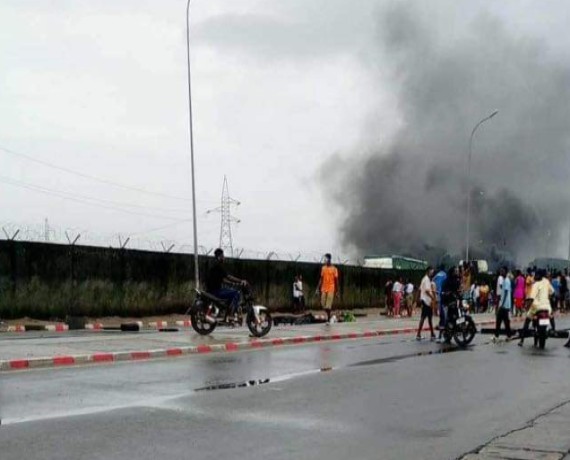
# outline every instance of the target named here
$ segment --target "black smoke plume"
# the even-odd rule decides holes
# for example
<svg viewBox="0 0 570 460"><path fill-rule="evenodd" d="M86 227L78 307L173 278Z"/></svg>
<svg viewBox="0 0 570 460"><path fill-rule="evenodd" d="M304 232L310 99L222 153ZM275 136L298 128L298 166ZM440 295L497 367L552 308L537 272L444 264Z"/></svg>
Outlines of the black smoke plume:
<svg viewBox="0 0 570 460"><path fill-rule="evenodd" d="M556 57L542 40L511 32L500 20L485 13L460 25L432 20L429 11L418 3L400 1L379 13L378 46L369 65L371 72L388 69L403 124L385 146L335 157L323 166L322 178L328 193L342 212L340 227L342 244L359 254L397 254L434 259L433 254L462 254L465 243L466 165L469 136L476 123L497 108L500 114L481 126L474 137L472 171L472 254L492 259L498 253L507 253L523 264L535 256L567 254L567 236L570 159L568 155L570 126L570 65L566 58ZM430 1L433 8L439 3Z"/></svg>

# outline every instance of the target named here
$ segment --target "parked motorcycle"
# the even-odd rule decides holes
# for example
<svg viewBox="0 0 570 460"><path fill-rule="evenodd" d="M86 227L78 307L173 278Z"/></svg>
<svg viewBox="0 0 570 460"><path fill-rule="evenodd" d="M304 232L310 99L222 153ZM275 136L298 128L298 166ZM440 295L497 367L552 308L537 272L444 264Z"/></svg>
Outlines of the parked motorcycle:
<svg viewBox="0 0 570 460"><path fill-rule="evenodd" d="M191 323L194 330L201 335L207 335L213 332L219 324L226 324L235 326L233 319L226 320L230 307L228 302L199 289L195 289L196 295L195 301L189 310L191 318ZM237 324L243 325L244 317L248 328L254 337L262 337L268 334L272 327L273 323L271 315L267 308L263 306L254 304L255 300L250 286L241 286L241 300L236 312L237 316Z"/></svg>
<svg viewBox="0 0 570 460"><path fill-rule="evenodd" d="M447 319L443 334L446 343L450 343L452 339L453 339L459 347L466 347L471 343L477 332L475 322L469 314L469 302L453 299L447 304Z"/></svg>

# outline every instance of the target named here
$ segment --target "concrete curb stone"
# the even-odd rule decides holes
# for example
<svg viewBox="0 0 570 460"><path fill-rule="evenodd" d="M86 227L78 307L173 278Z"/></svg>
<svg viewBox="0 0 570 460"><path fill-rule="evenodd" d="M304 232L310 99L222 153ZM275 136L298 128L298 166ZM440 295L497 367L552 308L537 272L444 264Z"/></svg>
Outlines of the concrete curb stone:
<svg viewBox="0 0 570 460"><path fill-rule="evenodd" d="M72 366L84 364L101 364L115 362L132 361L169 358L195 354L231 352L242 350L289 345L296 345L315 342L345 340L409 334L416 333L416 328L407 327L403 328L371 331L337 333L299 336L256 339L239 342L228 342L220 344L174 347L162 349L129 351L123 351L49 357L22 359L16 359L0 361L0 371L20 370L50 367ZM477 324L480 326L494 324L494 321L484 321Z"/></svg>
<svg viewBox="0 0 570 460"><path fill-rule="evenodd" d="M17 325L11 325L6 327L5 332L18 332L39 331L62 332L68 331L70 327L66 324L58 323L40 326L34 325L19 324Z"/></svg>

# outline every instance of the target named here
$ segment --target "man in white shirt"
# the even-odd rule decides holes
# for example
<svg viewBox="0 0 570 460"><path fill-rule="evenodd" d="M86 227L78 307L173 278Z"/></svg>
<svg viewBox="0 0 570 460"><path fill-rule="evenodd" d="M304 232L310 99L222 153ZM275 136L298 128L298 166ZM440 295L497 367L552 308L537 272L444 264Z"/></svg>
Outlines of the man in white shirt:
<svg viewBox="0 0 570 460"><path fill-rule="evenodd" d="M479 313L479 309L480 305L479 301L480 293L480 283L478 282L473 285L472 290L472 299L474 311L475 313Z"/></svg>
<svg viewBox="0 0 570 460"><path fill-rule="evenodd" d="M404 287L402 277L397 278L392 288L394 304L394 318L400 318L400 310L404 292Z"/></svg>
<svg viewBox="0 0 570 460"><path fill-rule="evenodd" d="M416 339L421 341L421 334L426 317L430 328L432 342L436 338L434 332L432 319L433 315L433 305L436 299L435 296L435 290L433 289L431 280L434 274L434 270L432 267L428 267L425 275L421 282L420 287L421 316Z"/></svg>
<svg viewBox="0 0 570 460"><path fill-rule="evenodd" d="M497 311L501 304L501 300L503 289L504 276L503 275L501 271L500 270L499 275L497 280L496 291L496 299L497 297L496 307Z"/></svg>
<svg viewBox="0 0 570 460"><path fill-rule="evenodd" d="M535 282L532 287L530 297L532 300L532 304L527 314L521 335L519 346L523 346L524 339L534 316L540 311L548 311L550 315L550 319L552 330L556 328L551 305L550 298L554 292L554 290L550 282L546 276L546 270L538 270L535 277Z"/></svg>
<svg viewBox="0 0 570 460"><path fill-rule="evenodd" d="M414 304L414 286L411 282L409 279L405 287L405 304L408 314L409 318L413 316Z"/></svg>

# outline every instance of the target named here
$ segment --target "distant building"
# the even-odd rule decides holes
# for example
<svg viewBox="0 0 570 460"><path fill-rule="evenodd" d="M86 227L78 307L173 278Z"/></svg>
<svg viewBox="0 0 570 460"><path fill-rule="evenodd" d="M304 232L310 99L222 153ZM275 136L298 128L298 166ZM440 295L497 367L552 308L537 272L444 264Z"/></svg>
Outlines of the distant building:
<svg viewBox="0 0 570 460"><path fill-rule="evenodd" d="M364 257L364 267L397 270L425 270L428 265L427 261L401 256L394 255L390 256L377 256L373 255Z"/></svg>
<svg viewBox="0 0 570 460"><path fill-rule="evenodd" d="M536 267L540 269L545 269L549 270L562 271L565 269L570 268L570 260L566 259L554 258L538 258L534 260L528 264L532 267Z"/></svg>

